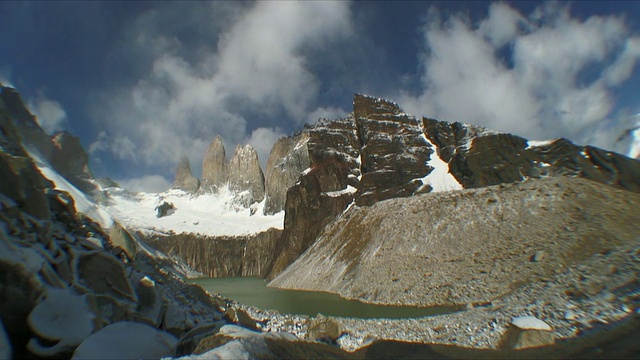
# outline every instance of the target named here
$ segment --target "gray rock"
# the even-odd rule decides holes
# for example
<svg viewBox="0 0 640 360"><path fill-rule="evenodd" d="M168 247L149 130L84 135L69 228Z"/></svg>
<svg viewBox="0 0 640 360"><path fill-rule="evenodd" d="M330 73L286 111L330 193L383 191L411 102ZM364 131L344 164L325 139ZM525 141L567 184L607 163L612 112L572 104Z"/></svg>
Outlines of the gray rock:
<svg viewBox="0 0 640 360"><path fill-rule="evenodd" d="M271 151L266 167L266 200L264 209L264 213L268 215L277 213L283 210L285 205L287 190L294 185L304 170L308 168L310 164L309 155L307 144L309 137L309 133L302 133L293 137L284 137L279 139L274 145Z"/></svg>
<svg viewBox="0 0 640 360"><path fill-rule="evenodd" d="M228 175L225 149L220 136L217 136L210 144L203 161L203 169L201 189L209 192L216 191L225 186L228 180Z"/></svg>
<svg viewBox="0 0 640 360"><path fill-rule="evenodd" d="M200 180L193 176L188 158L184 157L180 161L177 167L175 179L172 186L174 188L183 190L192 193L196 193L200 186Z"/></svg>
<svg viewBox="0 0 640 360"><path fill-rule="evenodd" d="M538 250L540 251L536 251L534 255L531 257L531 261L534 262L538 262L542 261L545 257L546 253L542 250Z"/></svg>
<svg viewBox="0 0 640 360"><path fill-rule="evenodd" d="M257 152L249 144L243 147L238 146L228 165L228 174L229 188L236 193L244 195L240 204L245 207L249 207L252 203L264 200L265 190L264 184L265 182L264 175L260 166Z"/></svg>
<svg viewBox="0 0 640 360"><path fill-rule="evenodd" d="M162 204L158 205L155 209L156 213L156 217L159 218L173 214L175 211L175 207L172 203L168 202L163 202Z"/></svg>

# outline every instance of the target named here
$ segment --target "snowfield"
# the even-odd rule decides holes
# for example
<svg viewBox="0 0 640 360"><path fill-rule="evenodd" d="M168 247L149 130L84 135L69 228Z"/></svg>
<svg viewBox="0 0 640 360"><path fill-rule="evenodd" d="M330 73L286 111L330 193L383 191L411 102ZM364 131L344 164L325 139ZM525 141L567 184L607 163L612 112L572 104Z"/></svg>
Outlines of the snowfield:
<svg viewBox="0 0 640 360"><path fill-rule="evenodd" d="M253 234L272 228L283 229L284 211L276 214L267 216L263 215L264 202L257 204L253 204L251 208L242 208L234 203L235 195L228 190L217 194L205 194L194 196L181 190L172 189L162 193L141 193L133 194L119 188L109 188L105 190L108 195L105 209L114 219L130 228L149 234L191 233L212 236L235 236ZM175 210L171 215L157 218L155 208L164 202L174 204Z"/></svg>
<svg viewBox="0 0 640 360"><path fill-rule="evenodd" d="M237 199L243 195L226 190L216 194L203 194L196 196L180 190L172 189L162 193L132 193L124 189L114 187L103 189L106 200L101 205L95 202L60 175L35 151L28 151L42 175L54 183L56 189L67 192L74 200L76 211L85 215L101 225L105 229L109 229L115 220L130 230L140 231L146 234L171 234L190 233L211 236L234 236L255 234L273 228L283 229L284 211L273 215L263 216L264 202L253 204L249 209L237 205ZM164 202L172 203L176 209L171 214L160 218L156 217L156 207Z"/></svg>

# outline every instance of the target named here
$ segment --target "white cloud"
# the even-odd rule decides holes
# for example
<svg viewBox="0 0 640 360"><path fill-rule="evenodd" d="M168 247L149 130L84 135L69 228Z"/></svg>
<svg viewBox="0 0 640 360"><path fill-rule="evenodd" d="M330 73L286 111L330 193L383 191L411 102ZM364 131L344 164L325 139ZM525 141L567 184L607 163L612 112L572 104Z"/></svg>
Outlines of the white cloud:
<svg viewBox="0 0 640 360"><path fill-rule="evenodd" d="M168 190L172 184L168 180L161 176L157 175L150 175L148 176L142 176L144 177L116 180L116 181L121 187L133 192L162 192Z"/></svg>
<svg viewBox="0 0 640 360"><path fill-rule="evenodd" d="M40 126L44 129L46 133L50 134L63 129L67 124L67 116L65 111L59 102L47 98L41 93L39 93L35 100L29 101L29 107L32 112L36 116L36 120Z"/></svg>
<svg viewBox="0 0 640 360"><path fill-rule="evenodd" d="M108 151L122 158L135 156L143 165L173 167L183 155L190 159L195 174L199 174L202 158L209 142L220 134L228 145L249 141L258 151L262 163L269 142L281 133L279 129L270 129L253 119L250 127L245 117L248 112L277 117L286 114L289 118L305 120L317 92L317 80L307 67L305 52L308 48L319 47L332 39L350 34L350 12L348 4L343 2L258 2L250 6L243 4L228 7L225 13L229 13L233 22L224 27L217 26L220 22L215 11L210 13L211 33L207 34L210 43L205 43L196 51L190 51L157 22L172 17L164 13L152 12L140 18L129 35L135 40L131 45L154 54L148 72L129 89L119 89L117 94L109 94L105 108L95 112L100 114L99 123L106 133L95 141L94 151ZM206 26L204 20L199 18L199 27ZM146 52L141 58L150 58Z"/></svg>
<svg viewBox="0 0 640 360"><path fill-rule="evenodd" d="M455 14L443 19L435 10L431 12L424 30L425 51L422 55L422 89L418 95L402 93L399 99L406 111L446 120L473 123L535 139L566 137L581 144L594 139L594 134L605 128L619 128L608 123L621 117L611 114L615 107L613 90L629 78L640 55L640 37L631 36L623 20L613 16L592 16L584 20L572 17L568 7L558 3L548 3L538 8L528 16L523 15L504 3L491 5L488 17L475 24L465 16ZM614 148L615 136L609 134L607 139L599 139L600 146Z"/></svg>

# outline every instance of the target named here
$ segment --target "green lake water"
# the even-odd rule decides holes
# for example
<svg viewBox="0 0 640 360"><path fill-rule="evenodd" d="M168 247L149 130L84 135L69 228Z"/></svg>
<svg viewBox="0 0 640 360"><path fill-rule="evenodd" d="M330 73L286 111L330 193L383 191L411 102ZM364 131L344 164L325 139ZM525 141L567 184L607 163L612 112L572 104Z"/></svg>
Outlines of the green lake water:
<svg viewBox="0 0 640 360"><path fill-rule="evenodd" d="M405 306L391 306L367 304L354 300L346 300L337 295L323 292L288 290L267 287L265 280L255 277L237 277L233 278L202 278L189 280L189 282L196 284L211 293L219 294L225 297L246 305L251 305L259 308L276 310L282 313L315 316L319 313L330 316L364 318L415 318L448 313L455 311L453 307L430 307L424 308Z"/></svg>

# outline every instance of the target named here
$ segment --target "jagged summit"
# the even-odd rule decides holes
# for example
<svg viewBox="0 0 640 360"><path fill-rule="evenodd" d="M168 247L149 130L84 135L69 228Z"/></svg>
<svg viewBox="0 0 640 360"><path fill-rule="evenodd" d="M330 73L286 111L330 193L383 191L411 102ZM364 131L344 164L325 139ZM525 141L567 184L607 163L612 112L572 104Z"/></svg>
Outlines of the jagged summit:
<svg viewBox="0 0 640 360"><path fill-rule="evenodd" d="M193 176L188 158L184 156L180 161L177 167L175 179L171 187L179 189L192 193L196 193L200 186L200 180Z"/></svg>
<svg viewBox="0 0 640 360"><path fill-rule="evenodd" d="M210 144L203 160L203 168L201 189L204 191L215 191L225 186L228 180L228 175L225 149L222 141L222 137L218 135Z"/></svg>

